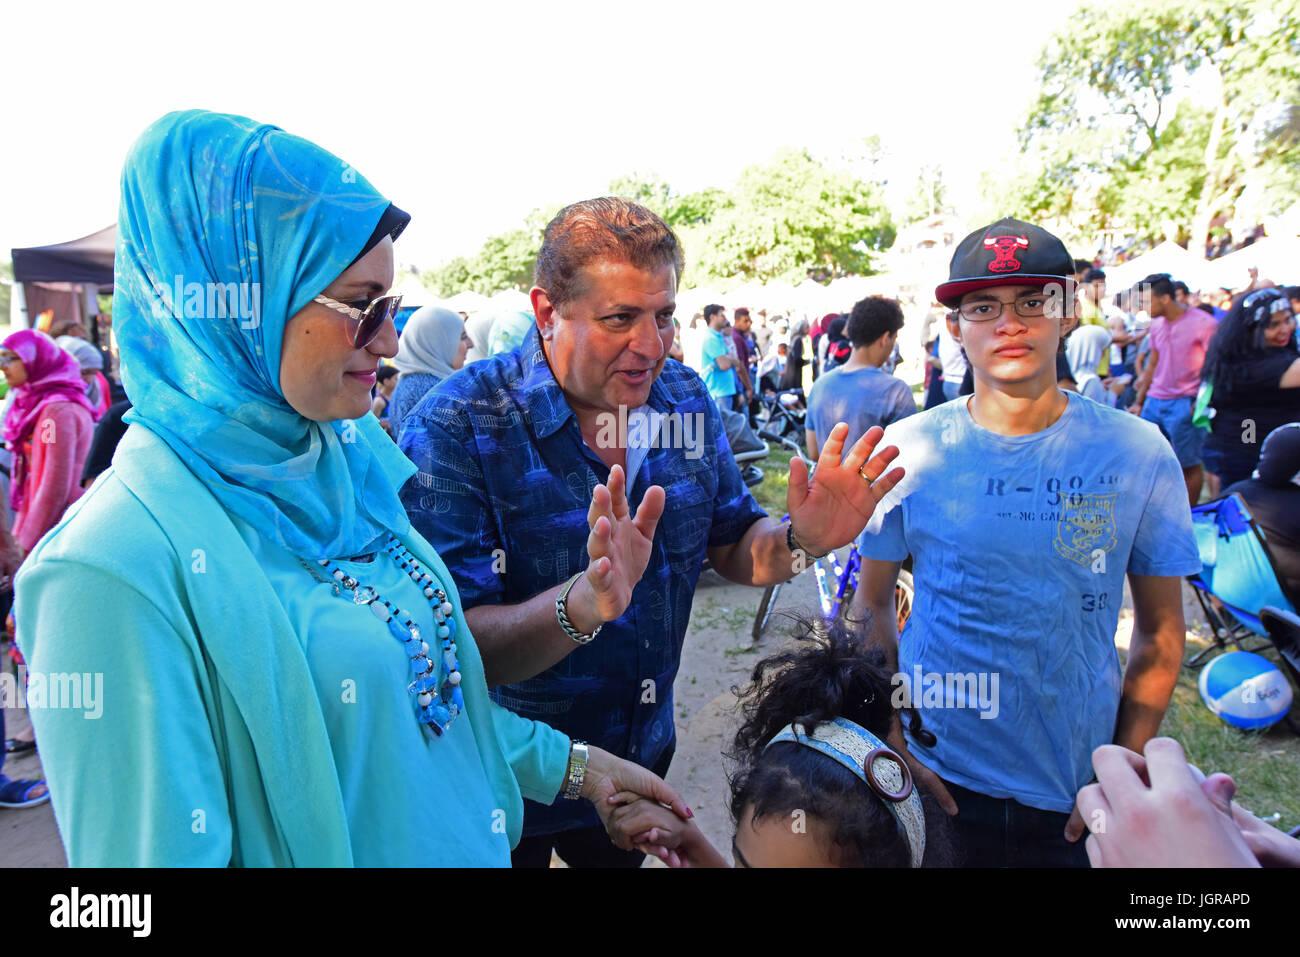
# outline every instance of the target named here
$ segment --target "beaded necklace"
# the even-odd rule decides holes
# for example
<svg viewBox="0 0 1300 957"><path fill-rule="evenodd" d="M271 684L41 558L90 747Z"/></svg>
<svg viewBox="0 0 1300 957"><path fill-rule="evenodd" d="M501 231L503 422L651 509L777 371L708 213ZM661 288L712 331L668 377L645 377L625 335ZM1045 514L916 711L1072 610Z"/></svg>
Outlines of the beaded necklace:
<svg viewBox="0 0 1300 957"><path fill-rule="evenodd" d="M457 625L445 592L396 538L390 535L385 550L406 574L421 588L433 611L437 637L442 645L442 664L446 678L440 681L438 663L429 656L430 648L412 617L341 569L333 561L322 559L315 562L333 576L335 593L340 594L339 586L349 591L355 604L368 606L377 617L388 625L391 633L405 645L414 678L407 687L409 692L416 697L418 719L440 737L464 709L460 670L454 638ZM298 559L305 568L312 571L305 561Z"/></svg>

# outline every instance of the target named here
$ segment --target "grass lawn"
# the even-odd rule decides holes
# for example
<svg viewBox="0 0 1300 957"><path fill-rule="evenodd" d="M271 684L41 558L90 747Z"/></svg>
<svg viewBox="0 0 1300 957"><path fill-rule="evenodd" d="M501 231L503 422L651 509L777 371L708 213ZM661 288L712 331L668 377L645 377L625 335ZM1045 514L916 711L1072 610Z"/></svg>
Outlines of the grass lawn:
<svg viewBox="0 0 1300 957"><path fill-rule="evenodd" d="M1238 801L1262 818L1279 813L1278 826L1286 830L1300 825L1300 739L1282 722L1262 732L1244 732L1231 727L1210 712L1202 701L1197 684L1199 672L1183 669L1160 732L1181 742L1190 760L1208 774L1220 770L1232 775L1238 786ZM773 517L785 515L790 453L775 446L769 457L760 464L766 474L763 482L753 490L758 503ZM1206 644L1207 626L1195 602L1187 602L1188 657ZM1126 631L1122 623L1121 661L1126 660ZM1276 663L1278 655L1270 650L1264 654ZM1297 692L1296 708L1300 708L1300 688Z"/></svg>

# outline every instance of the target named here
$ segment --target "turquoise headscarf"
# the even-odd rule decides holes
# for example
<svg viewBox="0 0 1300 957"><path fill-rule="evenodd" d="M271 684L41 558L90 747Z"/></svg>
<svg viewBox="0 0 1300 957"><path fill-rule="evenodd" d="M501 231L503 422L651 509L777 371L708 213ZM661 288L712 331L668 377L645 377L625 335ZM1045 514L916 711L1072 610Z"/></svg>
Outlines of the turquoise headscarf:
<svg viewBox="0 0 1300 957"><path fill-rule="evenodd" d="M282 339L287 320L333 282L362 251L390 203L347 164L306 140L242 117L198 111L168 113L147 129L134 144L124 166L115 267L115 320L124 386L134 406L126 418L160 435L225 507L298 555L311 559L366 554L386 533L404 534L410 526L396 491L415 470L369 414L356 421L320 423L305 419L286 402L279 384Z"/></svg>

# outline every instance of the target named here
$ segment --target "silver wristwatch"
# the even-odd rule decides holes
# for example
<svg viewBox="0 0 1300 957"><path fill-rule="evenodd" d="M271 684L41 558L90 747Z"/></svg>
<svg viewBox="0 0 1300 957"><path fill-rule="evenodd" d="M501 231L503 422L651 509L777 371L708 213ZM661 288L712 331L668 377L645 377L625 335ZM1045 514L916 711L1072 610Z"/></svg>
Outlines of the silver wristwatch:
<svg viewBox="0 0 1300 957"><path fill-rule="evenodd" d="M572 740L562 797L569 800L579 799L582 786L585 780L589 751L588 745L584 742Z"/></svg>
<svg viewBox="0 0 1300 957"><path fill-rule="evenodd" d="M556 616L563 631L570 639L579 644L587 644L595 638L604 624L599 625L589 634L581 633L574 627L567 614L567 598L572 587L583 573L579 572L570 578L555 600Z"/></svg>

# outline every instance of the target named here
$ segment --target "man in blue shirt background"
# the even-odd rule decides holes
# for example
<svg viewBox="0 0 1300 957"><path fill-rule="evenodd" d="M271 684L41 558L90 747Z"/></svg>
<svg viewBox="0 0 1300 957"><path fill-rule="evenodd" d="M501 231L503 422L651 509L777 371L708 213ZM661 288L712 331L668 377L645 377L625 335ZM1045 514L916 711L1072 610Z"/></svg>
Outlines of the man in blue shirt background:
<svg viewBox="0 0 1300 957"><path fill-rule="evenodd" d="M887 468L897 449L871 457L879 431L844 449L844 425L826 443L813 484L801 459L790 464L787 524L767 518L744 486L724 436L719 414L698 374L668 357L682 253L676 237L657 215L626 200L604 198L564 208L547 227L531 298L537 322L520 349L470 365L442 383L409 414L398 443L419 468L401 494L414 526L433 543L451 571L498 703L638 763L665 773L673 750L672 691L696 583L706 554L715 570L732 581L761 585L787 580L825 552L849 542L902 473ZM639 866L642 854L611 848L595 813L568 801L547 807L528 802L523 839L512 855L516 866L547 866L553 849L571 866Z"/></svg>
<svg viewBox="0 0 1300 957"><path fill-rule="evenodd" d="M873 295L855 303L844 330L853 350L847 362L823 375L815 382L809 396L806 420L806 444L809 456L815 459L834 425L842 420L851 427L846 440L853 442L873 426L886 427L892 422L916 413L916 402L908 385L882 368L894 351L898 333L904 325L904 317L898 301Z"/></svg>
<svg viewBox="0 0 1300 957"><path fill-rule="evenodd" d="M737 392L737 358L734 353L734 347L723 331L727 325L724 306L711 304L705 307L704 313L707 325L702 341L702 376L709 393L723 410L734 411L734 397Z"/></svg>

